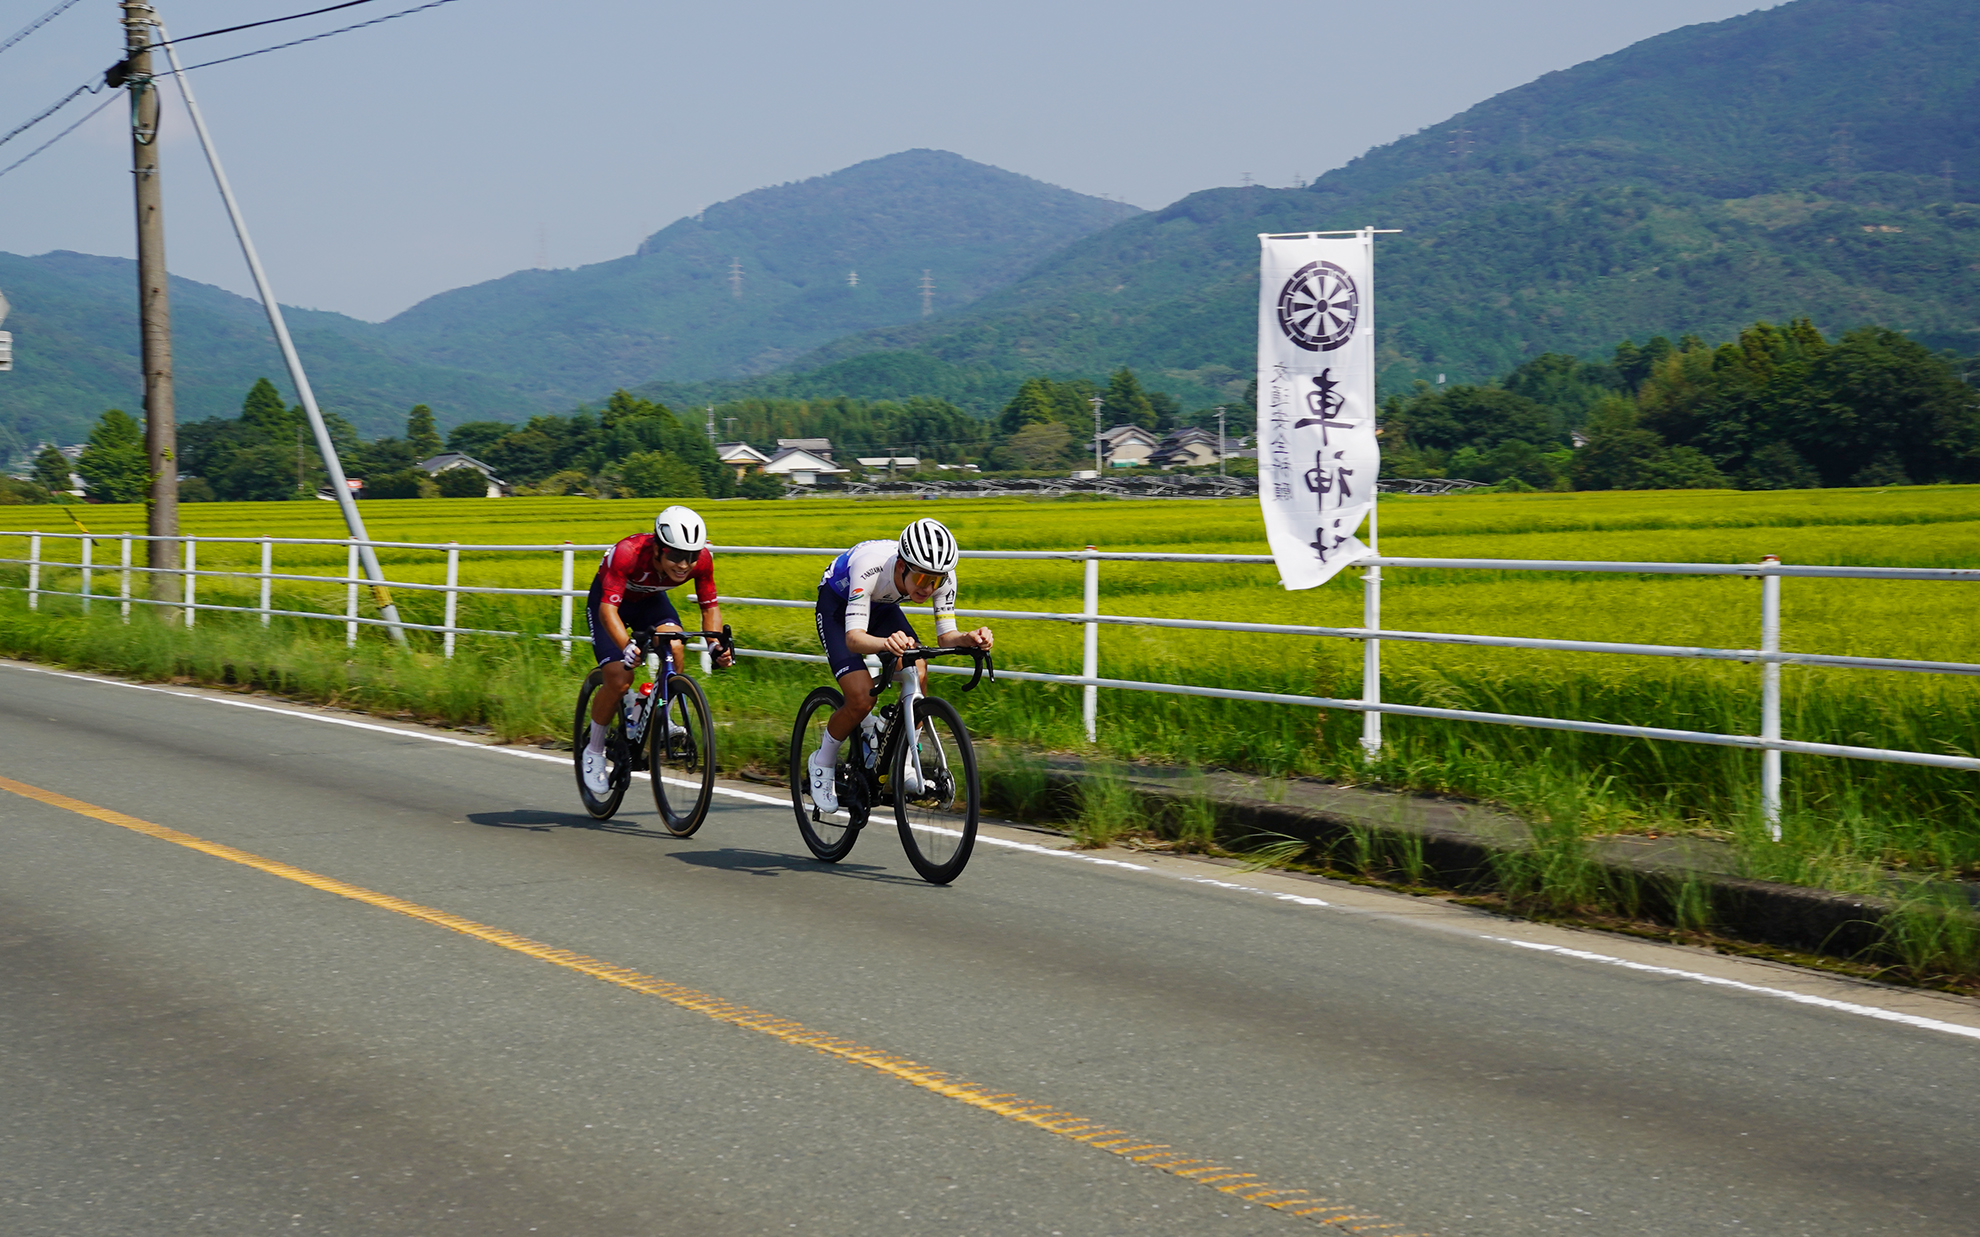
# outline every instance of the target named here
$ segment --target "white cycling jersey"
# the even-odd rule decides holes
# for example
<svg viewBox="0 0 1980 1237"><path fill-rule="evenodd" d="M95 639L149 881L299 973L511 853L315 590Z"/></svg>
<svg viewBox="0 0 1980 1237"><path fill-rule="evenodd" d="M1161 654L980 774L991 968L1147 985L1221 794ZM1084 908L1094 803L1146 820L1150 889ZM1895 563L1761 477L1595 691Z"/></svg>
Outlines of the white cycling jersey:
<svg viewBox="0 0 1980 1237"><path fill-rule="evenodd" d="M895 566L898 561L898 540L873 540L860 543L837 556L821 578L821 585L829 588L846 602L844 624L845 630L867 630L873 602L898 604L911 599L895 588ZM938 637L958 630L955 614L957 593L956 573L952 571L931 599Z"/></svg>

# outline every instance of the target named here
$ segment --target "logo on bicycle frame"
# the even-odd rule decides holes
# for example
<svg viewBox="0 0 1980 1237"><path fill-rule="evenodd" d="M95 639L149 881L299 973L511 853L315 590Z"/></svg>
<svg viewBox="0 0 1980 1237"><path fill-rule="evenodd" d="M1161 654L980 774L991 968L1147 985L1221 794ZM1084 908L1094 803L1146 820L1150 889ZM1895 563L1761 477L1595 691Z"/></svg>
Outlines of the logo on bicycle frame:
<svg viewBox="0 0 1980 1237"><path fill-rule="evenodd" d="M1292 343L1307 351L1332 351L1344 345L1352 336L1358 316L1358 291L1352 277L1341 267L1330 262L1316 261L1303 266L1285 282L1278 299L1277 316L1280 329Z"/></svg>

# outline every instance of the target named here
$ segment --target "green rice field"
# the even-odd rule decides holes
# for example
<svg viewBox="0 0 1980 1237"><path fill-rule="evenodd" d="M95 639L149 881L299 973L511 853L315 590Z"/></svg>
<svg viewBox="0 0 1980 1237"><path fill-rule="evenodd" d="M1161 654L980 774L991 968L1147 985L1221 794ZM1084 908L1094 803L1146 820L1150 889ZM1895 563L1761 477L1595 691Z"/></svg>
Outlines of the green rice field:
<svg viewBox="0 0 1980 1237"><path fill-rule="evenodd" d="M1733 837L1753 874L1844 888L1874 888L1889 868L1980 877L1980 816L1971 773L1787 755L1787 846L1764 844L1756 816L1758 753L1462 723L1388 717L1383 759L1362 760L1359 714L1103 690L1099 745L1114 756L1194 762L1478 797L1585 834L1678 830ZM1773 553L1789 564L1980 567L1980 486L1873 490L1384 496L1380 548L1392 556L1741 563ZM464 636L456 663L439 662L437 637L416 636L411 655L387 653L382 632L366 629L357 655L345 653L342 625L200 615L195 633L117 634L114 602L81 619L75 600L45 598L33 617L13 590L0 595L0 646L9 652L154 674L250 680L524 735L562 732L572 683L552 644ZM921 514L944 519L968 549L1266 553L1256 501L814 500L703 504L719 544L839 546L891 534ZM1759 645L1760 581L1749 578L1386 569L1383 626L1397 629L1750 648ZM1650 658L1388 643L1381 650L1389 701L1747 734L1759 730L1759 666ZM1967 677L1786 667L1783 734L1792 739L1967 754L1980 750L1980 683ZM1791 579L1782 582L1784 649L1980 663L1974 586L1958 583ZM1362 646L1352 641L1107 627L1100 632L1102 676L1341 697L1360 694ZM1363 587L1352 569L1317 591L1287 593L1268 565L1103 564L1103 613L1345 626L1361 623ZM655 500L536 499L371 501L360 505L373 538L489 544L603 543L648 528ZM821 668L757 660L720 679L710 691L734 736L729 759L774 762L789 714ZM1078 688L1006 682L973 693L964 710L974 730L1012 744L1080 749ZM1076 612L1083 605L1080 563L964 562L961 607ZM330 503L186 505L183 531L205 536L342 536L340 516ZM721 554L716 577L726 595L810 599L826 559ZM1078 673L1081 628L1041 621L995 621L1000 668ZM746 648L815 652L809 611L730 606L725 615ZM556 587L557 554L463 553L463 585ZM462 625L554 631L554 599L462 599ZM0 557L25 557L24 528L74 529L62 509L0 506ZM343 549L278 547L277 572L341 575ZM439 583L443 559L429 550L380 552L393 580ZM278 585L277 607L343 612L341 585ZM143 530L139 507L70 507L94 535ZM200 568L259 569L257 546L200 547ZM200 601L253 605L259 583L200 580ZM437 594L397 593L407 619L439 622ZM44 569L44 587L76 589L75 568ZM77 543L46 540L44 557L76 559ZM588 585L596 553L578 555L576 587ZM98 568L95 588L115 593L116 571ZM3 564L0 583L21 586L25 569ZM116 543L99 542L97 560L116 559Z"/></svg>

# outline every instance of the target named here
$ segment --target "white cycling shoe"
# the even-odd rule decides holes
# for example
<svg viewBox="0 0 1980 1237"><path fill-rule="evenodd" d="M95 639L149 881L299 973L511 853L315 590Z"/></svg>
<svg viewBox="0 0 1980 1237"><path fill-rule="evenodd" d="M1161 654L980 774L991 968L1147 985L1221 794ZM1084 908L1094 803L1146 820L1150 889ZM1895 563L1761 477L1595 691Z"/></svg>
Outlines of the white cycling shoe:
<svg viewBox="0 0 1980 1237"><path fill-rule="evenodd" d="M583 780L586 788L595 796L604 797L609 791L608 764L607 754L602 750L594 752L588 748L583 752L581 765Z"/></svg>
<svg viewBox="0 0 1980 1237"><path fill-rule="evenodd" d="M823 813L837 812L838 807L836 788L836 770L833 763L824 760L821 749L813 751L808 760L810 794L816 807Z"/></svg>

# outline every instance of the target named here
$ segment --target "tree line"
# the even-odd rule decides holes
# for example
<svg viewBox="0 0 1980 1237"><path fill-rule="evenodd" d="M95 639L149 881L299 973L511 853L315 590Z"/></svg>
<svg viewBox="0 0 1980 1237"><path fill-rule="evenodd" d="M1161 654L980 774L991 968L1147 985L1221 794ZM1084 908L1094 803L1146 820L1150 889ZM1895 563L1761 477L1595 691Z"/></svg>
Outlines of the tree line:
<svg viewBox="0 0 1980 1237"><path fill-rule="evenodd" d="M1886 328L1865 327L1828 341L1807 319L1781 325L1760 321L1716 348L1693 336L1619 344L1605 363L1549 353L1524 363L1496 383L1435 388L1419 381L1414 392L1385 399L1380 417L1384 477L1458 477L1518 488L1565 490L1712 488L1768 489L1980 482L1980 397L1957 361Z"/></svg>
<svg viewBox="0 0 1980 1237"><path fill-rule="evenodd" d="M1381 402L1383 477L1464 478L1516 489L1796 488L1980 481L1980 398L1957 360L1884 328L1860 328L1829 341L1805 319L1779 325L1760 321L1716 348L1695 336L1620 343L1604 361L1544 353L1492 383L1416 387ZM367 440L333 412L324 418L348 476L364 478L363 497L479 496L486 487L472 468L428 475L419 464L448 449L482 460L517 493L609 497L776 497L780 481L722 465L704 427L712 416L718 438L773 452L780 438L828 438L842 468L861 456L915 456L925 468L968 463L988 473L1048 472L1087 464L1092 455L1093 397L1101 398L1103 426L1131 423L1159 434L1187 425L1215 426L1214 408L1190 410L1123 367L1104 382L1037 375L1022 382L996 417L978 418L941 399L740 399L684 414L621 389L595 410L455 425L443 438L430 407L411 409L403 433ZM182 502L312 497L326 482L303 412L263 378L246 394L239 417L189 422L178 430ZM149 485L140 424L114 408L101 416L78 460L46 447L28 479L0 478L0 502L45 501L70 489L72 470L96 501L141 502ZM1251 391L1225 405L1233 434L1244 433L1255 414Z"/></svg>

